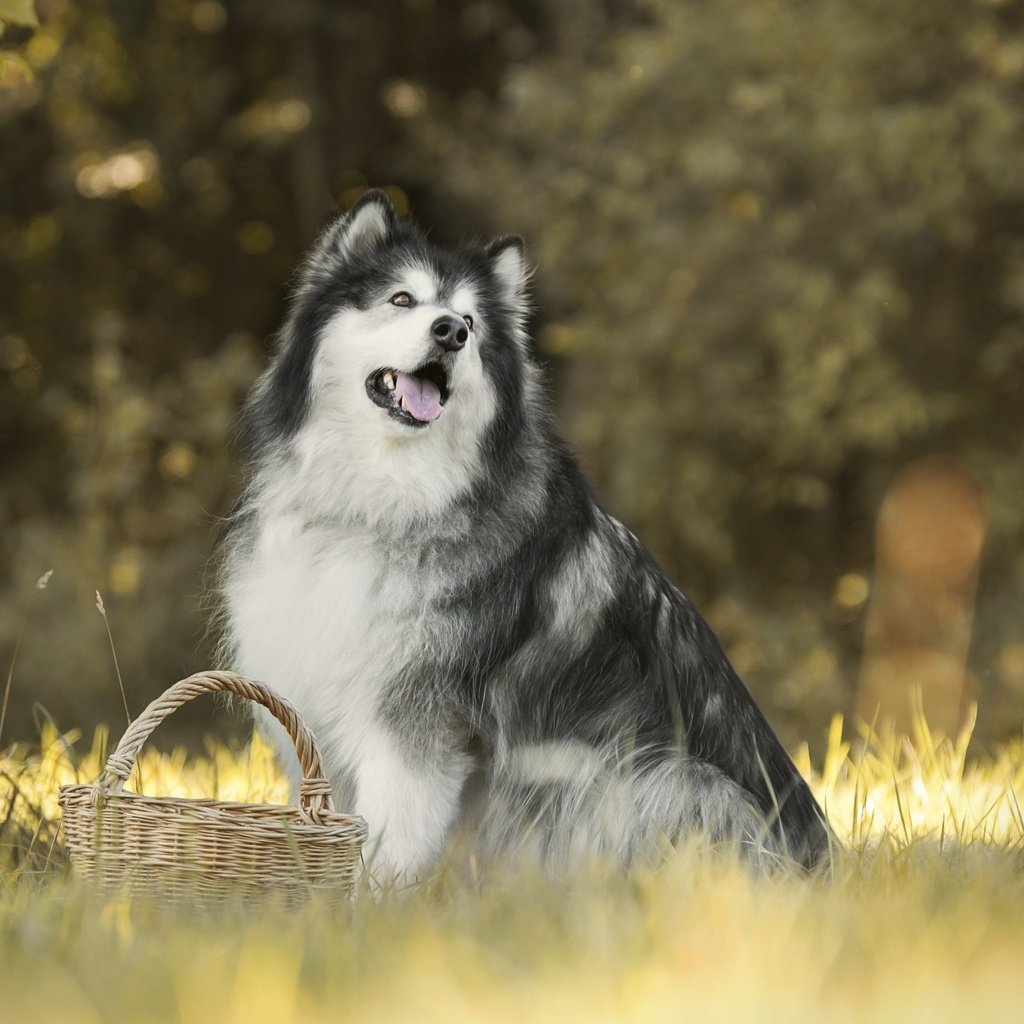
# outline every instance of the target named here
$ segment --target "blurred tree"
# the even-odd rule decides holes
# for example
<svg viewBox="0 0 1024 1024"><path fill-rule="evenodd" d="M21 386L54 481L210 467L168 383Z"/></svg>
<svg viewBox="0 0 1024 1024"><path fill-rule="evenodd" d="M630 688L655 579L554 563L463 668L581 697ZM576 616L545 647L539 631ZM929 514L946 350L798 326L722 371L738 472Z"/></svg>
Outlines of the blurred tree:
<svg viewBox="0 0 1024 1024"><path fill-rule="evenodd" d="M495 229L522 231L533 245L543 312L542 351L557 362L563 419L603 497L709 609L755 690L804 730L845 698L861 640L873 520L885 484L905 461L929 450L959 455L979 474L989 495L991 523L976 666L990 665L1004 644L1020 639L1024 408L1024 7L1020 2L889 0L654 2L638 5L647 23L510 68L497 98L436 102L431 119L413 126L418 149L406 173L444 158L447 173L436 183L456 203L488 211ZM1000 680L980 667L989 711L1015 709L1003 728L1019 729L1024 680ZM577 0L572 17L586 8L603 17L604 5ZM998 615L998 604L1012 602L1013 618Z"/></svg>
<svg viewBox="0 0 1024 1024"><path fill-rule="evenodd" d="M244 393L263 362L263 341L275 327L291 271L327 214L352 200L368 184L390 182L386 153L425 98L418 77L429 74L433 89L492 88L506 54L527 55L536 37L510 10L446 0L385 0L371 9L359 2L172 0L38 0L41 28L5 24L0 46L0 426L4 475L0 498L0 563L6 568L0 596L0 650L11 651L36 578L52 566L52 583L34 604L19 657L7 734L29 734L31 701L42 701L66 724L119 719L117 686L93 591L103 590L128 690L136 709L173 679L211 660L204 632L203 573L216 533L216 517L229 510L238 482L227 452L230 428ZM406 194L391 186L398 205L408 207Z"/></svg>
<svg viewBox="0 0 1024 1024"><path fill-rule="evenodd" d="M540 345L554 367L564 424L607 503L633 527L709 612L755 690L799 731L817 726L852 694L871 569L873 519L886 486L905 462L932 451L956 455L975 470L987 495L988 521L973 657L989 731L1018 728L1024 689L1024 637L1020 637L1024 301L1024 7L1019 0L870 0L858 5L771 0L663 3L623 0L383 0L379 3L252 0L37 0L41 26L6 24L0 42L0 559L0 650L10 651L35 580L52 566L55 576L33 605L20 656L7 735L28 732L30 700L43 700L65 724L118 719L119 698L93 590L103 590L129 693L136 708L171 680L211 658L203 646L202 570L238 482L226 446L240 397L262 364L292 268L327 212L352 201L368 183L389 186L400 207L414 206L443 240L490 226L526 233L539 266Z"/></svg>

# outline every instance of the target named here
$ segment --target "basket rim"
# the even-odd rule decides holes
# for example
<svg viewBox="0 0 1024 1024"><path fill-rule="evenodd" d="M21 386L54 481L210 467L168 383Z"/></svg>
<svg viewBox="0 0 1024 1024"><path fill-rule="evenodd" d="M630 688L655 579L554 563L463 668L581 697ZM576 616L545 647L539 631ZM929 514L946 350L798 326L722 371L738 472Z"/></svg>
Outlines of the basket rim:
<svg viewBox="0 0 1024 1024"><path fill-rule="evenodd" d="M72 783L59 786L59 804L64 815L103 804L144 806L158 813L176 808L177 813L166 813L167 823L182 819L182 810L214 828L228 823L239 827L267 829L293 833L304 838L333 837L343 830L348 838L365 837L368 830L367 822L362 816L333 811L321 811L322 823L311 822L296 805L232 801L209 798L151 796L124 790L113 792L96 783ZM78 801L66 807L66 798L87 797L89 801L84 805Z"/></svg>

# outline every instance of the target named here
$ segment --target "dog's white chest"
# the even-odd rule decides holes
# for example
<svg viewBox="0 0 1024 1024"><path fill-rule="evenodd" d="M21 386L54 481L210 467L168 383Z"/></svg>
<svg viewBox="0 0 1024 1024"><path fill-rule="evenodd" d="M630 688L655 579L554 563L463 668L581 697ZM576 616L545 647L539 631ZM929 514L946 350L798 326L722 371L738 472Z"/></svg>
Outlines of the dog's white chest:
<svg viewBox="0 0 1024 1024"><path fill-rule="evenodd" d="M383 685L423 649L423 617L414 580L400 578L369 539L307 526L296 516L277 516L264 525L246 562L233 566L228 587L229 614L238 668L245 674L263 681L295 703L317 733L338 741L324 745L354 755L370 731Z"/></svg>

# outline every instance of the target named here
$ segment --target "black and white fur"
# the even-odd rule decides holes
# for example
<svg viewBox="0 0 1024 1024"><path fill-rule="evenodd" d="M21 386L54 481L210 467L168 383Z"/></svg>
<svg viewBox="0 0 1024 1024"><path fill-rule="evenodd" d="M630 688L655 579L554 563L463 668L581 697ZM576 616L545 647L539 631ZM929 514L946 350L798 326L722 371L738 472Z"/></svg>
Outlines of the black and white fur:
<svg viewBox="0 0 1024 1024"><path fill-rule="evenodd" d="M483 781L474 824L480 845L508 850L527 845L556 860L587 852L632 859L648 844L700 829L772 859L782 855L813 865L828 851L830 835L811 793L723 653L709 626L633 535L598 506L573 457L555 434L524 330L527 271L521 239L506 236L484 247L439 248L410 222L400 222L384 195L370 192L348 215L329 225L304 264L275 355L247 403L241 428L253 460L250 478L227 537L223 576L228 650L235 669L271 685L295 703L319 739L339 805L368 819L377 876L422 878L466 812L469 776ZM393 395L396 372L444 399L425 423L403 410ZM439 343L436 324L467 325L462 346Z"/></svg>

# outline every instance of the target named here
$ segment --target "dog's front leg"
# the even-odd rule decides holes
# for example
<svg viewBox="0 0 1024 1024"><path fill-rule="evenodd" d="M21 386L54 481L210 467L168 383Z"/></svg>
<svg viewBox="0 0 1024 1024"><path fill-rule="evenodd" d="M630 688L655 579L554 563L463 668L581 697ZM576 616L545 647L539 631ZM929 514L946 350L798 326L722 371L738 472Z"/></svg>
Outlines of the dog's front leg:
<svg viewBox="0 0 1024 1024"><path fill-rule="evenodd" d="M405 885L422 879L440 853L457 815L461 791L472 766L472 759L464 753L452 750L442 751L432 743L421 748L383 729L362 746L361 756L355 768L356 792L356 811L368 822L367 864L374 883Z"/></svg>

